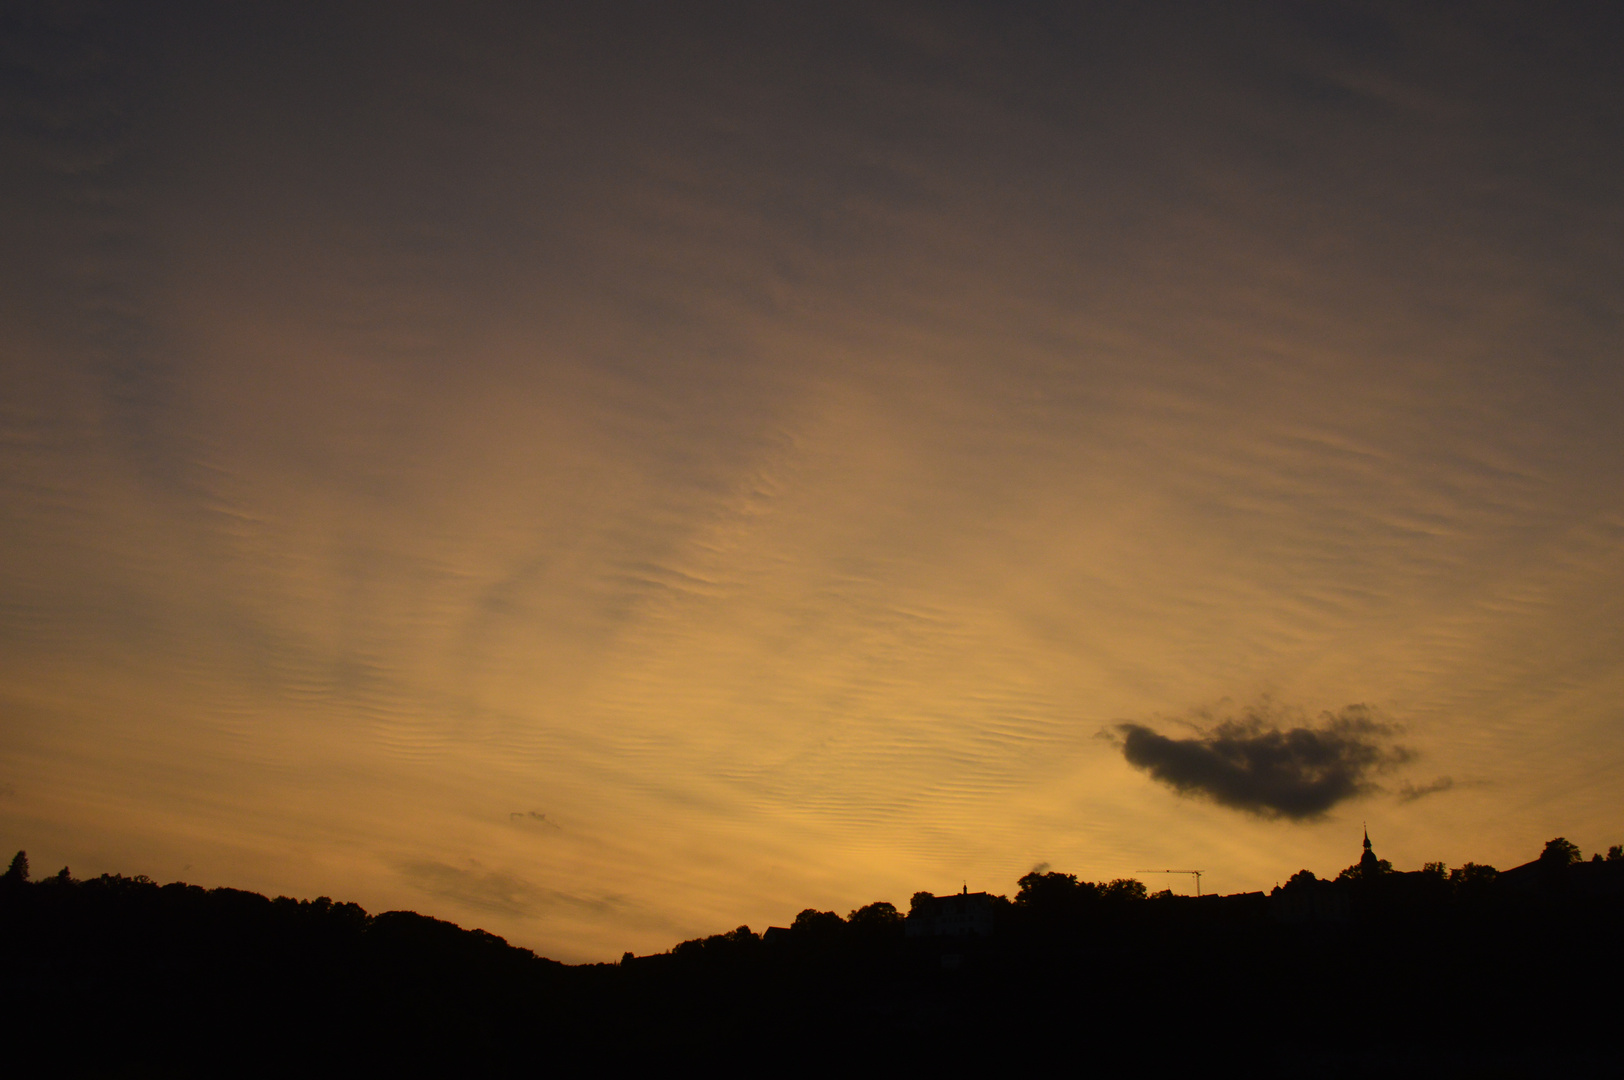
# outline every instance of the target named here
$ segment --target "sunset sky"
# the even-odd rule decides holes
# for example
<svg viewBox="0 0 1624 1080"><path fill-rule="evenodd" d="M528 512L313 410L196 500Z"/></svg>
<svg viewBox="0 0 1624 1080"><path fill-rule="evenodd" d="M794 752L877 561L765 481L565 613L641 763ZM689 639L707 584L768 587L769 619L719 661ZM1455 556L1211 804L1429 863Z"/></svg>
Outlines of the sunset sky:
<svg viewBox="0 0 1624 1080"><path fill-rule="evenodd" d="M1526 862L1559 833L1590 855L1624 835L1624 15L1616 4L868 3L8 5L0 45L0 846L28 851L35 874L114 872L432 913L573 963L662 950L687 937L960 887L1010 894L1033 866L1194 890L1146 868L1203 869L1203 891L1266 890L1305 866L1327 877L1356 860L1363 826L1394 865Z"/></svg>

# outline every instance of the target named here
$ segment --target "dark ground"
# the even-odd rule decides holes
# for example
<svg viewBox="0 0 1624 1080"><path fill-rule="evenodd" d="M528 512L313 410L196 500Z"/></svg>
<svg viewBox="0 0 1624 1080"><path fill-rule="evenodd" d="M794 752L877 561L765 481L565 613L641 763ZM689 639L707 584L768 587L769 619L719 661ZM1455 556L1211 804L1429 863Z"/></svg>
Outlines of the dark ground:
<svg viewBox="0 0 1624 1080"><path fill-rule="evenodd" d="M1001 1068L1195 1075L1239 1068L1258 1075L1514 1075L1608 1071L1617 1065L1624 896L1560 887L1388 902L1360 893L1346 921L1283 923L1263 896L1152 899L1049 912L1005 903L996 933L984 940L908 939L897 925L803 927L768 944L751 934L723 935L617 965L561 966L497 938L405 911L369 916L357 906L104 876L0 884L0 1008L11 1047L30 1046L67 1069L146 1074L326 1072L535 1072L692 1063L723 1072Z"/></svg>

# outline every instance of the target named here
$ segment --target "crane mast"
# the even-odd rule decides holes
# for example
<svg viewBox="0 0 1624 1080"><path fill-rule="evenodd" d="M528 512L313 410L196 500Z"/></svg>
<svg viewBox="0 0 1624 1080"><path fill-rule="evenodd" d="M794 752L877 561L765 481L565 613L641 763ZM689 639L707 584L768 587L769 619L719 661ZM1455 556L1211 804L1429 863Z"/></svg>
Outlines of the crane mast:
<svg viewBox="0 0 1624 1080"><path fill-rule="evenodd" d="M1201 877L1204 871L1196 870L1176 870L1146 869L1135 872L1142 873L1187 874L1194 877L1198 898L1202 895L1201 888Z"/></svg>

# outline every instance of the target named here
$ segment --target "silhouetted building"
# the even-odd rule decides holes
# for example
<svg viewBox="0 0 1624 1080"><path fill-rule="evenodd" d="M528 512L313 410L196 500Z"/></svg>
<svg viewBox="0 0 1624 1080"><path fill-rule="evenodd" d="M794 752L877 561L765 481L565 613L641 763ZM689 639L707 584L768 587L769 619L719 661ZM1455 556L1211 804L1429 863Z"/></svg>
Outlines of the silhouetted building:
<svg viewBox="0 0 1624 1080"><path fill-rule="evenodd" d="M995 931L995 901L993 896L984 892L970 894L966 889L959 894L917 898L904 926L907 937L987 937Z"/></svg>
<svg viewBox="0 0 1624 1080"><path fill-rule="evenodd" d="M1269 898L1269 917L1275 921L1297 924L1342 924L1350 921L1352 908L1349 891L1345 883L1320 879L1307 873L1295 875L1285 886L1275 888Z"/></svg>
<svg viewBox="0 0 1624 1080"><path fill-rule="evenodd" d="M1353 918L1356 898L1367 901L1378 880L1394 877L1375 854L1366 828L1363 835L1363 851L1351 880L1346 872L1334 881L1321 879L1306 870L1294 875L1284 886L1274 889L1269 898L1269 917L1275 921L1299 924L1347 923Z"/></svg>
<svg viewBox="0 0 1624 1080"><path fill-rule="evenodd" d="M1367 828L1364 832L1363 845L1363 851L1359 863L1361 876L1367 879L1371 879L1382 872L1380 860L1374 855Z"/></svg>
<svg viewBox="0 0 1624 1080"><path fill-rule="evenodd" d="M1554 864L1542 858L1500 872L1496 879L1496 887L1505 894L1521 897L1563 895L1572 898L1587 897L1624 896L1624 861L1578 862L1571 864Z"/></svg>

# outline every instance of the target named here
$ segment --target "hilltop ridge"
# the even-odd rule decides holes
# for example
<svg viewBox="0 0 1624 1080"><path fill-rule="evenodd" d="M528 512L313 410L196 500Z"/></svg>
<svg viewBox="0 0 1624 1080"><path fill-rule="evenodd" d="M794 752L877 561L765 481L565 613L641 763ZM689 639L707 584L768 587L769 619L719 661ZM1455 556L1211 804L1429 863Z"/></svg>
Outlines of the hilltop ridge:
<svg viewBox="0 0 1624 1080"><path fill-rule="evenodd" d="M1008 1052L1024 1040L1063 1037L1082 1044L1177 1038L1211 1062L1238 1062L1268 1074L1310 1058L1331 1071L1432 1061L1593 1065L1615 1055L1606 1035L1620 999L1613 975L1624 955L1624 851L1587 862L1558 837L1537 860L1501 873L1480 866L1395 873L1372 858L1329 881L1303 871L1272 892L1196 897L1148 893L1139 881L1092 883L1053 870L1023 876L1016 896L915 894L908 915L883 901L841 915L811 909L762 935L743 927L614 964L561 965L487 934L407 911L370 915L356 906L106 875L80 882L66 872L32 883L22 855L0 881L0 1009L16 1029L66 1048L76 1064L136 1064L170 1073L283 1071L314 1056L358 1069L410 1072L589 1061L608 1052L623 1060L746 1064L774 1054L787 1069L858 1053L894 1063L944 1063ZM1368 1018L1351 1039L1348 1017Z"/></svg>

